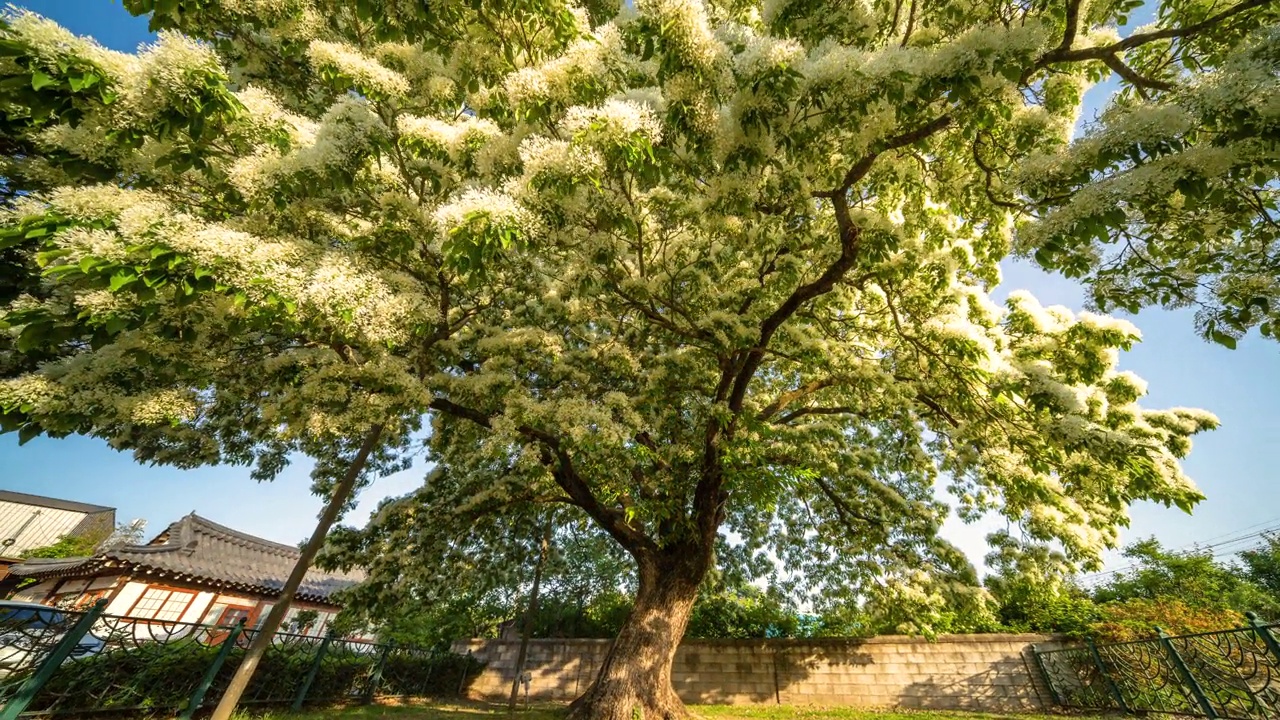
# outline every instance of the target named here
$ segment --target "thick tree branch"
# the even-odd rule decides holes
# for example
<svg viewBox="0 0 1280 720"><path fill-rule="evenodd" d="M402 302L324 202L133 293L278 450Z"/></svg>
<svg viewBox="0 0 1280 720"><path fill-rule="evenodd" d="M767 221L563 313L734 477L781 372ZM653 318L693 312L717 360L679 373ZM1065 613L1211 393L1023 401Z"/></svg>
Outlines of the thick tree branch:
<svg viewBox="0 0 1280 720"><path fill-rule="evenodd" d="M1079 12L1082 0L1069 0L1066 7L1065 24L1065 29L1063 38L1056 50L1059 51L1066 51L1070 49L1073 44L1078 33L1079 21Z"/></svg>
<svg viewBox="0 0 1280 720"><path fill-rule="evenodd" d="M818 278L795 289L776 310L762 321L759 336L753 347L721 362L721 380L715 395L715 402L727 402L727 408L734 418L741 412L747 390L763 359L771 339L781 326L808 302L831 291L856 264L861 231L852 221L846 196L851 188L869 172L877 158L883 153L922 141L950 126L954 120L948 115L942 115L919 127L882 141L877 148L850 167L839 187L831 191L814 193L814 197L830 199L832 203L840 239L840 254ZM725 423L710 421L705 435L701 471L694 495L693 513L702 542L713 542L727 497L722 488L723 476L719 443L724 431L732 432L734 419Z"/></svg>
<svg viewBox="0 0 1280 720"><path fill-rule="evenodd" d="M917 399L937 415L945 420L953 427L959 427L959 423L955 417L935 400L931 397L923 393L917 393Z"/></svg>
<svg viewBox="0 0 1280 720"><path fill-rule="evenodd" d="M783 393L768 406L762 410L758 417L759 421L767 421L774 415L783 410L795 401L805 396L822 389L834 385L839 381L837 377L828 377L812 381L790 391Z"/></svg>
<svg viewBox="0 0 1280 720"><path fill-rule="evenodd" d="M1170 83L1146 77L1138 73L1126 64L1115 54L1103 56L1102 60L1107 66L1132 85L1139 89L1148 88L1163 91L1172 90L1175 86Z"/></svg>
<svg viewBox="0 0 1280 720"><path fill-rule="evenodd" d="M824 495L832 504L842 523L852 532L857 532L858 530L852 521L856 520L861 522L881 526L885 523L883 519L862 514L852 509L826 480L819 475L815 478L815 482Z"/></svg>
<svg viewBox="0 0 1280 720"><path fill-rule="evenodd" d="M603 505L596 497L585 480L579 475L570 456L559 439L550 433L527 426L520 426L519 431L523 434L539 441L555 459L557 467L552 471L553 478L574 504L581 508L621 545L635 556L650 553L658 549L654 541L631 524L623 511Z"/></svg>
<svg viewBox="0 0 1280 720"><path fill-rule="evenodd" d="M876 149L852 165L843 178L840 186L832 190L812 193L814 197L830 199L843 198L855 184L864 177L881 154L888 151L905 147L925 139L950 126L953 121L950 115L944 114L917 128L887 139L881 143Z"/></svg>
<svg viewBox="0 0 1280 720"><path fill-rule="evenodd" d="M540 443L552 457L543 457L544 464L550 466L553 478L568 497L558 501L576 505L582 509L625 548L634 553L656 550L656 545L651 539L628 523L623 512L603 505L595 496L586 482L577 472L571 458L558 438L552 434L529 426L522 426L517 429L521 434ZM491 418L480 411L463 406L443 398L435 398L428 407L456 417L469 420L485 428L491 428Z"/></svg>
<svg viewBox="0 0 1280 720"><path fill-rule="evenodd" d="M1180 38L1194 36L1214 28L1230 18L1253 9L1269 5L1276 0L1248 0L1216 14L1200 22L1181 27L1166 28L1149 32L1136 33L1113 44L1086 48L1071 49L1068 42L1044 55L1038 65L1043 66L1057 62L1075 62L1087 60L1101 60L1105 62L1106 57L1127 50L1136 48L1159 40ZM1069 27L1067 31L1074 40L1074 28Z"/></svg>
<svg viewBox="0 0 1280 720"><path fill-rule="evenodd" d="M490 417L477 410L460 405L446 399L437 397L431 401L428 407L462 419L466 419L486 428L491 428Z"/></svg>
<svg viewBox="0 0 1280 720"><path fill-rule="evenodd" d="M832 407L807 407L801 408L785 413L772 422L773 424L782 425L800 417L808 415L864 415L866 410L849 406L834 406Z"/></svg>

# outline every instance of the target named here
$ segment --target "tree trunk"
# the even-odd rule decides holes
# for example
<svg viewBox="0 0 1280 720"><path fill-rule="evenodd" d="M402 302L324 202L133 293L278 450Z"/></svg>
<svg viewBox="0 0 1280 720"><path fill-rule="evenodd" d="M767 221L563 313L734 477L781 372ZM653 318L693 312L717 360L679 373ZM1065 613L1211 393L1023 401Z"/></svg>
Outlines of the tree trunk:
<svg viewBox="0 0 1280 720"><path fill-rule="evenodd" d="M639 585L634 607L621 628L593 684L571 706L568 720L682 720L690 715L673 689L671 675L675 653L686 629L700 584L710 564L709 553L685 548L679 551L667 551L656 557L638 558Z"/></svg>
<svg viewBox="0 0 1280 720"><path fill-rule="evenodd" d="M536 566L530 595L526 610L523 631L515 667L515 674L510 695L508 710L514 712L517 706L519 698L519 690L526 660L528 647L534 628L539 599L540 583L549 552L549 548L552 531L552 523L548 520L541 540L539 556Z"/></svg>
<svg viewBox="0 0 1280 720"><path fill-rule="evenodd" d="M337 519L350 496L361 473L381 434L382 425L375 425L370 430L344 476L334 489L312 534L303 548L277 600L246 650L245 656L236 670L212 715L210 720L229 720L255 672L258 664L268 648L311 564L323 545L329 529Z"/></svg>

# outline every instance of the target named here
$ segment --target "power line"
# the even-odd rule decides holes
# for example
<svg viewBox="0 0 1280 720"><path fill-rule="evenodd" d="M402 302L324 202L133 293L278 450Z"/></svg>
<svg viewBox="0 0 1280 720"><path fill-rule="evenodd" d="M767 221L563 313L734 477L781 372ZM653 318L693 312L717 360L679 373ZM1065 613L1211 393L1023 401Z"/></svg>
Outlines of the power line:
<svg viewBox="0 0 1280 720"><path fill-rule="evenodd" d="M1216 558L1239 554L1248 551L1267 548L1267 543L1255 543L1248 547L1240 547L1226 550L1222 549L1249 542L1257 538L1263 538L1272 533L1280 532L1280 524L1261 530L1229 538L1216 543L1204 544L1194 543L1175 550L1172 554L1184 556L1210 551L1210 557ZM1108 577L1140 568L1140 563L1132 563L1123 567L1080 576L1076 581L1084 585L1097 586ZM1240 530L1247 530L1267 523L1259 523ZM1232 534L1227 533L1216 537L1220 538Z"/></svg>

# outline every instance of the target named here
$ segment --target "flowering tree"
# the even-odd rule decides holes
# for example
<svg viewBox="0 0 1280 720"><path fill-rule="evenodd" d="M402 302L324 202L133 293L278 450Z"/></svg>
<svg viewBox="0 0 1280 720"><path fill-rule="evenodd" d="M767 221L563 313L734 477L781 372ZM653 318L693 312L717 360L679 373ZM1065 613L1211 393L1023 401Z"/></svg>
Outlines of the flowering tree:
<svg viewBox="0 0 1280 720"><path fill-rule="evenodd" d="M1177 1L1161 5L1161 28L1145 34L1151 42L1119 41L1127 55L1123 64L1114 53L1098 55L1125 78L1128 84L1089 131L1069 146L1037 156L1023 165L1021 181L1008 199L1024 203L1040 221L1025 228L1018 243L1045 268L1088 279L1092 303L1103 311L1120 308L1133 312L1150 305L1196 308L1196 328L1208 339L1231 348L1248 330L1256 328L1263 337L1280 338L1280 253L1280 157L1275 138L1280 135L1280 8L1264 1L1234 5ZM1098 54L1096 47L1078 52Z"/></svg>
<svg viewBox="0 0 1280 720"><path fill-rule="evenodd" d="M1041 306L1024 292L997 306L989 298L1024 205L1007 197L1029 155L1066 148L1085 87L1111 70L1145 88L1129 59L1156 42L1185 42L1187 62L1273 37L1265 1L1166 14L1160 26L1118 40L1111 25L1135 4L1129 0L1035 3L642 0L623 10L618 3L551 0L332 2L328 0L126 0L163 32L136 56L110 52L27 13L11 12L0 50L7 161L6 262L17 268L6 310L0 407L5 427L26 434L91 433L154 463L252 462L269 477L292 451L315 455L332 478L356 449L389 458L425 417L431 421L430 450L442 469L407 522L466 529L480 516L555 502L592 521L636 563L636 602L596 680L574 707L575 717L684 716L670 683L671 662L702 580L730 536L744 558L773 553L820 598L867 594L925 613L971 569L936 533L947 512L934 490L944 477L966 518L998 511L1035 541L1056 542L1070 563L1095 564L1139 498L1190 508L1201 496L1179 467L1192 435L1217 424L1205 411L1142 409L1143 382L1115 365L1139 334L1128 322Z"/></svg>

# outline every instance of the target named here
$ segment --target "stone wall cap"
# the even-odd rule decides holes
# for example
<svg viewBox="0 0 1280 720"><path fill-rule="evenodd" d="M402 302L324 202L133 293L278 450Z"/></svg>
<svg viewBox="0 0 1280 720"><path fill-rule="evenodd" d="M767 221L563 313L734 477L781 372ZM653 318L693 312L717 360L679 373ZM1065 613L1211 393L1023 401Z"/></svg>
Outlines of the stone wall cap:
<svg viewBox="0 0 1280 720"><path fill-rule="evenodd" d="M1045 643L1066 641L1066 636L1028 633L1024 634L991 633L987 634L953 634L939 635L931 640L923 636L901 635L885 635L862 638L852 637L725 639L703 638L688 638L681 643L681 648L694 649L701 647L791 647L802 646L841 647L888 644L924 645L966 643L986 644L1003 643ZM612 644L613 639L583 638L538 638L529 640L531 645L548 646L573 644L606 646ZM492 639L474 638L456 641L468 645L519 645L520 639Z"/></svg>

